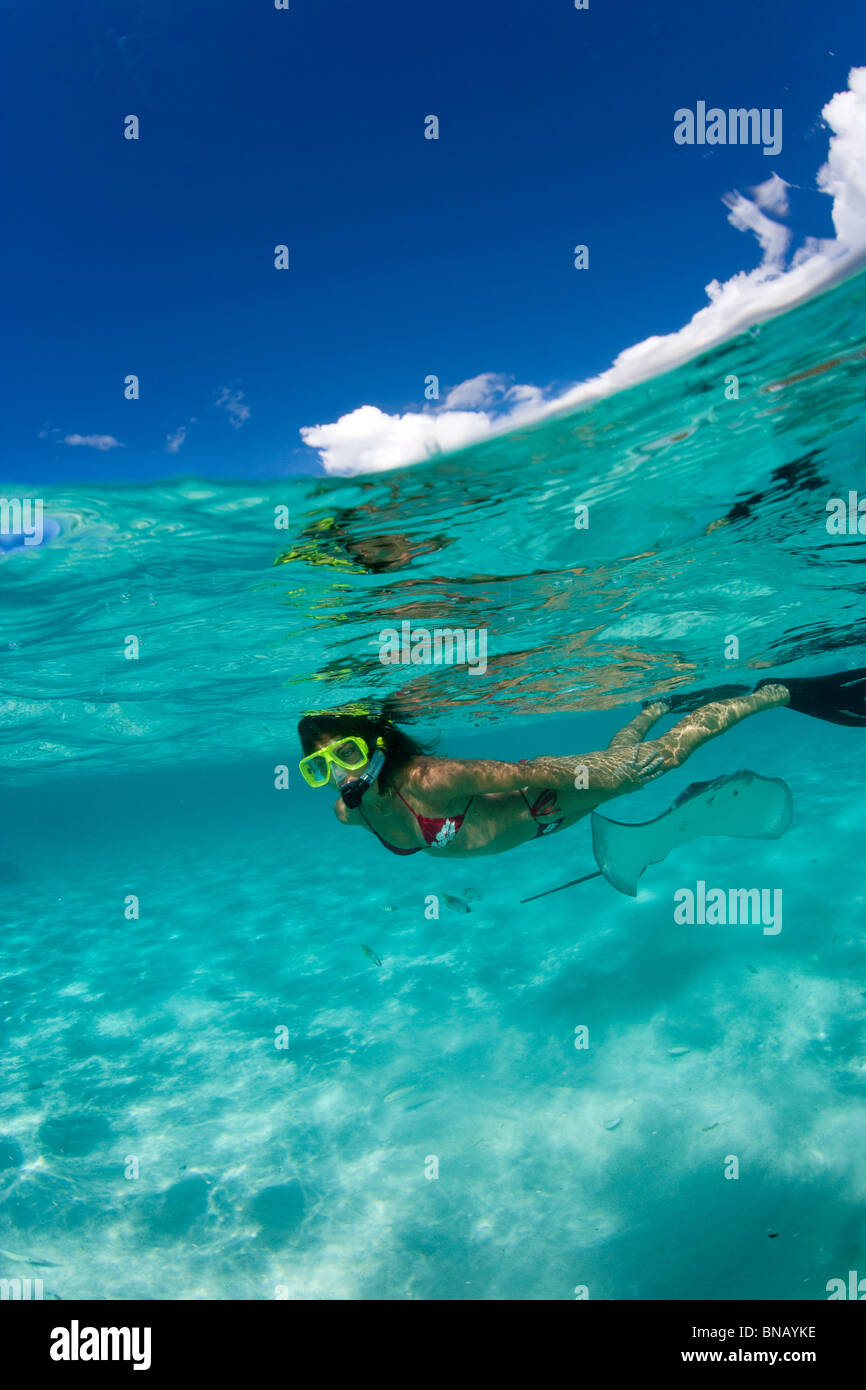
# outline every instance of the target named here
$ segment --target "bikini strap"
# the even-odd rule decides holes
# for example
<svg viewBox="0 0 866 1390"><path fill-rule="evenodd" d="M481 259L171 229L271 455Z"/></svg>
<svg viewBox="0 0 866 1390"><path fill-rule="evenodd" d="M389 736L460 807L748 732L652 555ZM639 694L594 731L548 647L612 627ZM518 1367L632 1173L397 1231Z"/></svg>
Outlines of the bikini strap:
<svg viewBox="0 0 866 1390"><path fill-rule="evenodd" d="M394 789L400 799L407 807L420 824L422 819L429 820L438 818L425 817L421 817L402 795L395 783ZM461 819L465 817L471 805L475 798L475 794L473 794L468 801L463 813L461 813ZM442 817L443 821L448 817Z"/></svg>
<svg viewBox="0 0 866 1390"><path fill-rule="evenodd" d="M403 803L410 811L419 823L420 825L420 818L418 814L402 795L395 782L394 785L394 789L397 795Z"/></svg>

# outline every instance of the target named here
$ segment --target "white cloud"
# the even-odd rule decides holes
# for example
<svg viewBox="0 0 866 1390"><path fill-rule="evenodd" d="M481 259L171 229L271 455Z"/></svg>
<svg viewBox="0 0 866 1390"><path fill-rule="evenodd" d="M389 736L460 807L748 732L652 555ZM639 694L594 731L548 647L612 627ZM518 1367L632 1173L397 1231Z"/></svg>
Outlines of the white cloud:
<svg viewBox="0 0 866 1390"><path fill-rule="evenodd" d="M171 435L166 435L166 452L172 454L178 453L186 438L187 430L187 426L181 426Z"/></svg>
<svg viewBox="0 0 866 1390"><path fill-rule="evenodd" d="M302 428L300 432L305 443L318 451L326 472L343 476L392 468L427 457L438 452L455 449L489 435L493 429L492 420L483 412L442 411L437 413L409 412L403 415L389 415L372 405L364 405L330 424Z"/></svg>
<svg viewBox="0 0 866 1390"><path fill-rule="evenodd" d="M516 402L513 413L517 415L521 414L524 407L535 406L542 402L544 398L544 393L540 388L530 385L515 385L507 392L507 398Z"/></svg>
<svg viewBox="0 0 866 1390"><path fill-rule="evenodd" d="M78 434L69 434L64 437L64 443L71 446L85 446L104 451L119 447L126 447L112 436L108 435L94 435L82 436Z"/></svg>
<svg viewBox="0 0 866 1390"><path fill-rule="evenodd" d="M452 389L444 399L444 409L453 409L481 407L491 403L502 388L503 378L497 373L487 372L465 381Z"/></svg>
<svg viewBox="0 0 866 1390"><path fill-rule="evenodd" d="M836 94L822 111L822 116L835 133L830 142L830 156L818 175L818 187L834 199L832 217L839 242L852 247L866 243L866 66L849 72L849 91Z"/></svg>
<svg viewBox="0 0 866 1390"><path fill-rule="evenodd" d="M763 183L754 187L749 190L755 202L762 210L775 216L786 216L789 210L787 194L788 184L774 172L769 179Z"/></svg>
<svg viewBox="0 0 866 1390"><path fill-rule="evenodd" d="M722 201L730 210L728 221L739 230L752 231L758 239L764 253L763 269L782 269L791 234L788 228L766 216L754 202L737 192L724 195Z"/></svg>
<svg viewBox="0 0 866 1390"><path fill-rule="evenodd" d="M305 444L319 451L322 465L328 473L343 476L389 469L426 458L436 453L451 451L537 416L545 395L539 388L529 385L508 386L506 378L496 373L486 373L458 385L449 392L440 409L390 415L371 405L362 406L330 424L302 428L300 432ZM455 405L483 404L498 408L496 413L482 410L458 410Z"/></svg>
<svg viewBox="0 0 866 1390"><path fill-rule="evenodd" d="M217 406L225 406L230 416L232 426L237 429L241 428L243 424L251 415L250 407L243 403L244 393L239 390L232 392L224 386L215 402Z"/></svg>
<svg viewBox="0 0 866 1390"><path fill-rule="evenodd" d="M301 428L303 442L318 451L326 472L341 476L385 470L423 459L440 452L452 451L537 416L545 395L539 388L528 385L508 385L506 378L497 373L486 373L452 388L440 409L389 415L373 405L362 406L330 424ZM486 404L497 411L453 409L459 403Z"/></svg>
<svg viewBox="0 0 866 1390"><path fill-rule="evenodd" d="M439 450L453 450L522 424L607 396L669 370L759 322L792 307L854 272L866 261L866 69L851 69L848 90L833 96L821 113L832 132L827 161L818 172L817 187L832 198L835 239L807 238L785 267L791 233L777 218L788 214L787 183L776 174L751 190L751 199L735 191L723 197L732 226L755 235L763 251L762 263L751 271L740 271L724 283L714 280L705 288L709 301L678 332L649 338L621 352L608 370L549 400L541 387L508 384L501 374L486 371L451 388L441 406L392 416L371 405L363 405L332 423L301 428L303 442L318 452L325 472L341 475L380 471L418 461Z"/></svg>

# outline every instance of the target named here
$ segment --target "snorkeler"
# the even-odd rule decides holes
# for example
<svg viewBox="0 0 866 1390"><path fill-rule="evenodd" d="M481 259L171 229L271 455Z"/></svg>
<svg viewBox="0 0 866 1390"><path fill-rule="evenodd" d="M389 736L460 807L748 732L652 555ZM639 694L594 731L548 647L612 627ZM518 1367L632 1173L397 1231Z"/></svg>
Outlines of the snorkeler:
<svg viewBox="0 0 866 1390"><path fill-rule="evenodd" d="M378 717L358 707L305 715L297 726L303 751L300 769L309 786L322 787L332 780L341 793L334 807L337 818L347 825L366 826L390 852L404 856L427 850L458 856L499 853L573 825L608 800L638 791L659 776L683 765L695 750L753 714L784 706L836 723L866 725L866 669L817 678L761 681L752 693L738 693L743 687L725 687L723 691L692 692L650 702L614 736L604 751L564 756L547 756L515 762L452 759L433 755L382 712ZM649 730L668 712L687 713L662 737L645 742Z"/></svg>

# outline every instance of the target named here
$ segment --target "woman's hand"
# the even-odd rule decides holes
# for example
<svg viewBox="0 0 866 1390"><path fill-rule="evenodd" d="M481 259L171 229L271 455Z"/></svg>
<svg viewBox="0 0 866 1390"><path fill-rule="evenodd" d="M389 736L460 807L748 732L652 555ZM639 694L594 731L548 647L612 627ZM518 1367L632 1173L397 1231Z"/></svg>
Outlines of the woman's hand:
<svg viewBox="0 0 866 1390"><path fill-rule="evenodd" d="M616 771L620 791L626 794L640 790L648 783L669 770L674 765L658 747L651 744L636 744L629 757L619 764Z"/></svg>

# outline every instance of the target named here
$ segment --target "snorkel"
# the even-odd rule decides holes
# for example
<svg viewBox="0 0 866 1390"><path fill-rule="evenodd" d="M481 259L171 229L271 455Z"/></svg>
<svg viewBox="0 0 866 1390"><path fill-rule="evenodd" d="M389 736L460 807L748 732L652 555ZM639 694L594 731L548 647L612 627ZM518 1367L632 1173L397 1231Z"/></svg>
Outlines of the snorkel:
<svg viewBox="0 0 866 1390"><path fill-rule="evenodd" d="M340 794L345 805L350 809L356 809L360 806L364 795L375 782L380 774L385 762L384 741L380 738L364 773L361 777L350 780L348 772L335 766L332 773L340 789Z"/></svg>

